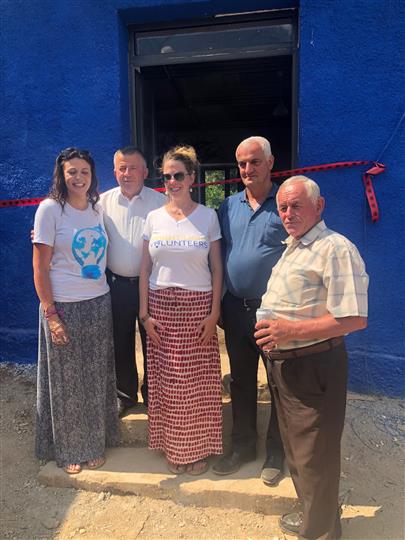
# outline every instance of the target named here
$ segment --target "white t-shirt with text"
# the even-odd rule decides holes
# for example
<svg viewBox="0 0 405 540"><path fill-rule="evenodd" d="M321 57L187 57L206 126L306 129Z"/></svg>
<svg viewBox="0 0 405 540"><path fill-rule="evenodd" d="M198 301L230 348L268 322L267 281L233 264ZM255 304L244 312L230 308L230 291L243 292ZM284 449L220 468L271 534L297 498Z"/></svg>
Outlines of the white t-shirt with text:
<svg viewBox="0 0 405 540"><path fill-rule="evenodd" d="M155 289L171 287L178 287L194 291L212 291L212 281L208 258L210 247L210 243L220 239L221 235L218 219L215 211L199 204L190 215L179 221L172 218L164 207L150 212L146 219L143 238L149 241L149 251L152 261L152 269L149 282L151 289Z"/></svg>

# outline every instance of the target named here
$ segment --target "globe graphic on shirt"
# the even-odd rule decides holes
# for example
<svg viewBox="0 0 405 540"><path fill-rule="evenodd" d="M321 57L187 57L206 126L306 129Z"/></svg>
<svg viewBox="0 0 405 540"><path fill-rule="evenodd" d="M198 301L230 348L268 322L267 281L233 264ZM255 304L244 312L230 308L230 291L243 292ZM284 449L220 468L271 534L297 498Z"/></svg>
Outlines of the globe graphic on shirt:
<svg viewBox="0 0 405 540"><path fill-rule="evenodd" d="M72 253L78 263L80 264L82 277L88 279L99 279L102 274L99 263L105 255L107 243L106 235L101 226L100 225L92 228L85 228L78 230L74 236L72 243Z"/></svg>

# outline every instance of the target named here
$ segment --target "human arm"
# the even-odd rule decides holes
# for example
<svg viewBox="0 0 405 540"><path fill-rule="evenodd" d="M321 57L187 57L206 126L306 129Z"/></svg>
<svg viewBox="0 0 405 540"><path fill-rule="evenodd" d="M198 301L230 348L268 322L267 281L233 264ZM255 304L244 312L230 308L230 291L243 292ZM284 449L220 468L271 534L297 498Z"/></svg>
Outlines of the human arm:
<svg viewBox="0 0 405 540"><path fill-rule="evenodd" d="M254 335L257 345L261 347L267 345L271 348L291 341L316 339L321 340L326 340L333 337L342 336L355 331L363 329L367 327L367 317L353 316L335 318L332 314L328 313L321 316L306 320L293 321L284 319L266 320L261 320L256 323L256 331Z"/></svg>
<svg viewBox="0 0 405 540"><path fill-rule="evenodd" d="M220 307L223 275L221 249L221 240L216 240L210 243L209 259L209 263L212 279L212 304L211 311L207 317L200 323L197 330L200 335L199 340L205 346L215 333L216 329L216 325L220 316Z"/></svg>
<svg viewBox="0 0 405 540"><path fill-rule="evenodd" d="M37 243L33 243L33 257L34 285L50 330L52 342L56 345L64 345L68 343L69 339L66 329L55 308L50 279L49 274L49 269L53 252L53 247L45 244Z"/></svg>
<svg viewBox="0 0 405 540"><path fill-rule="evenodd" d="M149 279L152 269L152 260L149 251L149 241L144 239L143 244L142 257L140 270L139 289L140 300L139 317L149 337L158 345L162 344L162 340L158 330L164 330L164 326L155 319L151 317L148 311L148 301Z"/></svg>

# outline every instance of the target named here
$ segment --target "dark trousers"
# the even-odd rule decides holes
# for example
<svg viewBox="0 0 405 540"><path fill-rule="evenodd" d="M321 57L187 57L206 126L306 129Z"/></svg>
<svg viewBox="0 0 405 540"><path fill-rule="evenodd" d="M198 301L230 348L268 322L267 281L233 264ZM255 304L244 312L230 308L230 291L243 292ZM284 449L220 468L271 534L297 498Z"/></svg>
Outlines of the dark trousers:
<svg viewBox="0 0 405 540"><path fill-rule="evenodd" d="M338 501L340 470L340 447L345 415L347 376L347 357L344 342L335 348L327 351L298 358L270 361L269 368L276 403L281 434L292 479L303 508L303 524L300 531L300 538L329 540L339 538L341 534L340 515Z"/></svg>
<svg viewBox="0 0 405 540"><path fill-rule="evenodd" d="M131 405L138 401L137 395L139 382L135 358L135 333L137 320L142 344L144 363L144 379L141 391L144 403L147 404L146 332L139 321L139 280L122 278L107 270L107 280L110 287L112 304L115 363L118 395L126 404Z"/></svg>
<svg viewBox="0 0 405 540"><path fill-rule="evenodd" d="M267 361L256 344L253 336L256 319L256 308L244 306L243 300L227 292L223 298L222 309L226 346L230 361L231 375L231 382L230 386L231 392L233 421L232 438L232 449L248 457L256 457L257 426L257 375L259 356L266 363ZM266 439L266 446L267 456L272 455L281 461L284 457L284 450L281 440L271 385L269 384L271 396L271 410Z"/></svg>

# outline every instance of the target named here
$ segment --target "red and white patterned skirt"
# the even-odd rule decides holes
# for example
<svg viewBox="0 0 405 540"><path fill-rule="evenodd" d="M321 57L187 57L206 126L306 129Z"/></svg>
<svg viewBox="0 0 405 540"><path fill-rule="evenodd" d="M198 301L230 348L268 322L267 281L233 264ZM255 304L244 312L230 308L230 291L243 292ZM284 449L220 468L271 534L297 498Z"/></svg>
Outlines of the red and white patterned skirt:
<svg viewBox="0 0 405 540"><path fill-rule="evenodd" d="M212 302L212 292L189 291L181 288L168 288L159 290L149 290L149 314L164 325L164 331L161 331L162 345L158 346L148 337L147 343L148 395L149 436L149 449L163 451L170 462L177 464L193 463L210 455L222 453L222 413L220 356L217 335L213 336L207 345L203 346L198 342L197 325L210 313Z"/></svg>

